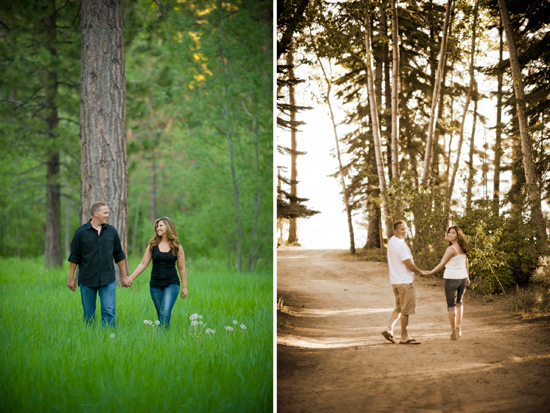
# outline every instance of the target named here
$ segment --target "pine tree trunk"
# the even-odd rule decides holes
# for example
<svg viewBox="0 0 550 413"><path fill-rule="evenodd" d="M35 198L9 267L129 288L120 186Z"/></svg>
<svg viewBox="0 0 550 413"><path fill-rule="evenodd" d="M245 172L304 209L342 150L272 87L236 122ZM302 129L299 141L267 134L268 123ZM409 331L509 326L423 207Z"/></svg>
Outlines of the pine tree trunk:
<svg viewBox="0 0 550 413"><path fill-rule="evenodd" d="M399 143L399 103L398 98L400 89L399 62L399 45L398 20L396 0L391 0L392 18L392 82L391 101L392 147L392 172L393 178L399 179L400 174L398 156L399 151L398 147Z"/></svg>
<svg viewBox="0 0 550 413"><path fill-rule="evenodd" d="M547 235L546 226L541 207L540 180L536 172L533 155L532 146L532 142L529 133L526 113L526 106L524 90L520 66L511 23L506 5L504 0L498 0L499 8L501 13L502 21L506 35L515 94L517 101L517 114L521 138L521 145L524 169L528 190L529 198L531 205L531 217L536 226L541 249L546 248Z"/></svg>
<svg viewBox="0 0 550 413"><path fill-rule="evenodd" d="M368 151L366 155L366 162L368 166L367 179L367 200L368 226L368 230L366 243L364 249L380 248L383 246L381 233L381 210L379 205L371 201L373 199L379 197L380 193L378 186L379 184L379 180L373 178L372 172L377 170L374 142L373 139L368 142ZM367 122L367 124L372 124L372 122Z"/></svg>
<svg viewBox="0 0 550 413"><path fill-rule="evenodd" d="M63 259L61 231L61 195L59 179L60 168L59 153L56 149L54 150L48 150L46 195L46 216L45 239L45 267L62 267ZM45 102L44 102L46 117L47 133L49 139L53 147L57 137L55 129L58 124L58 111L55 103L58 91L57 84L57 70L52 64L50 70L46 75L44 88L45 92ZM52 14L46 18L44 22L47 41L47 47L53 61L57 56L57 51L55 46L57 34L56 27L56 19L55 10L52 10Z"/></svg>
<svg viewBox="0 0 550 413"><path fill-rule="evenodd" d="M437 111L438 100L443 71L444 58L446 51L448 24L449 26L450 13L453 0L448 0L446 9L445 22L444 22L442 39L439 56L439 60L434 88L432 98L431 112L430 115L424 160L424 168L422 178L422 183L427 184L430 173L431 165L434 130L436 119L435 119Z"/></svg>
<svg viewBox="0 0 550 413"><path fill-rule="evenodd" d="M502 98L503 78L503 74L499 73L497 76L498 81L497 98L496 130L494 153L494 175L493 198L493 210L498 216L500 202L499 198L500 194L500 177L501 157L503 153L502 148ZM500 20L499 29L499 67L501 66L503 59L503 35L502 20Z"/></svg>
<svg viewBox="0 0 550 413"><path fill-rule="evenodd" d="M297 132L294 126L291 129L291 191L290 190L291 195L297 196L297 153L296 155L297 147ZM297 226L297 219L291 218L289 221L289 227L288 244L294 244L298 243ZM288 71L289 75L289 79L295 79L294 68L293 50L289 50L287 54L287 64L289 67ZM289 87L289 103L292 107L296 105L295 94L295 88L292 83ZM292 110L290 113L290 118L291 124L296 121L296 113ZM296 202L291 200L291 204Z"/></svg>
<svg viewBox="0 0 550 413"><path fill-rule="evenodd" d="M472 200L472 195L476 171L474 167L475 141L475 137L477 118L478 99L477 90L477 83L474 88L474 94L473 98L474 102L474 109L472 127L472 131L470 139L470 146L468 166L469 171L467 183L466 200L466 208L469 209L471 208Z"/></svg>
<svg viewBox="0 0 550 413"><path fill-rule="evenodd" d="M150 191L149 195L150 199L149 212L149 218L151 223L155 222L157 218L157 212L156 197L157 199L156 190L156 165L155 152L153 149L152 153L152 157L150 167Z"/></svg>
<svg viewBox="0 0 550 413"><path fill-rule="evenodd" d="M477 20L479 5L479 0L477 0L474 9L474 17L472 39L470 56L469 73L470 81L463 113L459 131L459 141L455 163L450 181L448 190L446 210L449 211L451 203L456 177L460 162L460 158L464 135L464 129L465 119L467 115L469 105L473 94L475 81L474 74L475 49Z"/></svg>
<svg viewBox="0 0 550 413"><path fill-rule="evenodd" d="M81 149L81 208L80 212L81 224L90 220L90 206L95 202L102 201L108 204L110 212L109 224L116 228L120 236L123 251L128 254L128 188L127 155L125 129L126 118L125 101L124 10L122 1L104 2L89 0L83 0L81 8L81 33L82 39L81 74ZM121 277L116 265L117 277Z"/></svg>
<svg viewBox="0 0 550 413"><path fill-rule="evenodd" d="M328 106L334 133L335 145L339 167L339 171L343 194L344 201L348 222L348 227L350 239L350 251L353 256L356 252L354 234L351 210L349 203L349 199L344 177L344 171L342 165L336 124L331 104L330 97L331 88L332 84L325 71L319 56L317 55L317 60L322 70L325 81L327 85L327 90L326 101Z"/></svg>
<svg viewBox="0 0 550 413"><path fill-rule="evenodd" d="M388 240L393 235L393 227L389 216L389 212L386 199L386 182L381 148L380 129L376 98L374 87L371 50L371 35L369 14L368 10L365 16L365 38L367 65L367 83L372 122L372 127L374 139L375 151L378 175L380 187L382 203L382 207Z"/></svg>
<svg viewBox="0 0 550 413"><path fill-rule="evenodd" d="M380 107L381 119L382 135L384 139L386 147L386 158L389 177L389 181L393 180L392 161L391 123L391 111L390 107L391 97L391 93L389 73L389 51L388 46L389 40L388 35L386 7L385 0L380 0L379 39L380 37L378 51L375 55L376 68L380 75L379 89L380 91L377 95L377 102ZM384 85L383 90L384 99L382 99L382 84Z"/></svg>

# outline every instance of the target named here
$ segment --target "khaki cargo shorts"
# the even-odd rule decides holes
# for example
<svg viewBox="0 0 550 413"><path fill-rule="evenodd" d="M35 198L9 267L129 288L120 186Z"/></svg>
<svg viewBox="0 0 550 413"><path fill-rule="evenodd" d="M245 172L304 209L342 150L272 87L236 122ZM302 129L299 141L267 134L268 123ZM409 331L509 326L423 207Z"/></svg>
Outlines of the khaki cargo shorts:
<svg viewBox="0 0 550 413"><path fill-rule="evenodd" d="M396 305L395 310L400 313L404 315L414 315L416 306L416 297L414 288L412 284L392 284L392 288L395 296L396 301Z"/></svg>

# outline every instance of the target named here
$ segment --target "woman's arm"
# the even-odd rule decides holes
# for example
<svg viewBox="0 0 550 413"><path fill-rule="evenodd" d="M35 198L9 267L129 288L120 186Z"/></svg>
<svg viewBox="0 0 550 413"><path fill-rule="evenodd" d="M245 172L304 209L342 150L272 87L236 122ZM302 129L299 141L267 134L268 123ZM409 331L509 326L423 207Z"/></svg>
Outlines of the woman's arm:
<svg viewBox="0 0 550 413"><path fill-rule="evenodd" d="M151 260L151 253L148 245L147 247L144 256L142 260L138 266L136 268L129 278L130 278L131 281L135 280L147 267Z"/></svg>
<svg viewBox="0 0 550 413"><path fill-rule="evenodd" d="M465 265L466 267L466 271L468 275L467 276L466 286L469 286L470 285L469 272L469 265L468 258L466 255L466 261Z"/></svg>
<svg viewBox="0 0 550 413"><path fill-rule="evenodd" d="M429 271L426 275L431 275L436 273L442 269L450 260L456 253L455 249L451 246L449 246L446 251L441 261L433 270Z"/></svg>
<svg viewBox="0 0 550 413"><path fill-rule="evenodd" d="M182 299L186 298L188 294L187 285L186 271L185 266L185 257L183 249L184 248L180 245L178 253L177 258L178 269L180 274L181 280L181 297Z"/></svg>

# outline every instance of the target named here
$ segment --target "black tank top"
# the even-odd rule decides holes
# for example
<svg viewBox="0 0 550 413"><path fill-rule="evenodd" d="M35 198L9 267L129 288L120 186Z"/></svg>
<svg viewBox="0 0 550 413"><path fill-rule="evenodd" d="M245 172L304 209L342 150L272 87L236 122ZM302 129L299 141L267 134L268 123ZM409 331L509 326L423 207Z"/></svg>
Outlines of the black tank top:
<svg viewBox="0 0 550 413"><path fill-rule="evenodd" d="M158 245L153 248L152 255L153 266L151 274L150 287L163 289L172 284L180 285L180 281L177 272L176 267L177 257L173 255L172 251L166 252L160 252Z"/></svg>

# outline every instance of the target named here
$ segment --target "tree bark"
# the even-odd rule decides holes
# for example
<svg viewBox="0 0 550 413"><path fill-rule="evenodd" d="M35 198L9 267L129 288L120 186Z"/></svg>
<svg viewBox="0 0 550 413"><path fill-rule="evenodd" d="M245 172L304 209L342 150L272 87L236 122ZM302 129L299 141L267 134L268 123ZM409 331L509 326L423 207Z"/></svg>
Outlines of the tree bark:
<svg viewBox="0 0 550 413"><path fill-rule="evenodd" d="M502 99L503 77L502 71L497 76L498 85L497 94L496 134L495 138L494 155L494 175L493 198L493 209L496 214L499 215L500 195L500 170L502 151ZM503 34L502 19L500 19L499 30L499 68L502 64L503 60Z"/></svg>
<svg viewBox="0 0 550 413"><path fill-rule="evenodd" d="M526 106L524 90L520 66L512 26L506 5L504 0L498 0L503 25L506 35L515 94L517 102L517 114L521 138L521 145L524 169L528 190L529 198L531 205L531 217L537 228L537 233L541 243L540 245L541 249L545 249L547 239L546 224L542 212L541 205L540 182L536 172L532 148L532 142L529 133L526 113Z"/></svg>
<svg viewBox="0 0 550 413"><path fill-rule="evenodd" d="M366 243L364 249L382 248L383 246L381 231L381 209L376 203L367 201L368 219L368 231ZM373 186L377 184L377 182L373 182L372 183L370 169L376 170L376 162L374 142L370 140L367 157L367 162L369 166L368 181L368 186ZM380 193L378 186L376 189L372 189L368 195L368 198L378 198Z"/></svg>
<svg viewBox="0 0 550 413"><path fill-rule="evenodd" d="M475 137L477 118L478 98L477 85L476 83L473 94L474 106L473 119L472 126L472 130L470 140L470 146L468 166L469 171L468 176L466 196L466 208L469 209L471 208L472 200L472 194L473 190L476 171L474 167L475 141Z"/></svg>
<svg viewBox="0 0 550 413"><path fill-rule="evenodd" d="M149 195L150 199L149 212L150 222L153 223L157 220L157 210L156 197L157 199L156 190L156 165L155 152L153 148L152 153L152 157L150 167L150 193Z"/></svg>
<svg viewBox="0 0 550 413"><path fill-rule="evenodd" d="M352 218L347 189L345 183L344 174L339 147L339 143L336 124L331 104L330 97L331 88L332 84L325 71L319 56L317 55L317 60L322 70L325 81L327 84L327 90L326 101L328 106L333 127L335 141L335 145L339 167L339 171L343 194L345 207L348 221L348 225L350 240L350 251L353 256L356 252L354 237L354 234Z"/></svg>
<svg viewBox="0 0 550 413"><path fill-rule="evenodd" d="M81 12L82 59L81 64L81 150L81 205L80 214L81 224L90 220L90 207L94 202L101 201L108 203L110 213L109 224L116 228L120 237L123 250L127 255L128 237L128 187L127 154L125 127L126 121L125 98L124 12L122 0L108 2L89 0L82 0ZM121 277L116 265L117 277Z"/></svg>
<svg viewBox="0 0 550 413"><path fill-rule="evenodd" d="M230 100L232 93L231 87L234 82L229 61L226 55L224 20L222 16L220 23L220 43L219 54L221 58L222 68L223 90L220 94L220 99L222 102L222 113L223 121L222 132L226 139L228 147L229 163L232 182L232 187L234 214L237 236L236 244L237 264L237 270L242 273L243 267L243 242L244 232L241 218L239 177L237 176L236 129L232 104ZM221 7L221 2L218 0L218 7Z"/></svg>
<svg viewBox="0 0 550 413"><path fill-rule="evenodd" d="M399 45L398 20L396 0L391 0L392 18L392 79L391 104L392 144L392 172L393 178L398 179L400 174L399 169L398 155L399 151L398 147L399 143L399 103L398 99L400 87L399 64Z"/></svg>
<svg viewBox="0 0 550 413"><path fill-rule="evenodd" d="M297 168L297 133L296 128L292 127L291 130L291 192L290 190L291 195L297 196L297 177L298 173ZM288 244L294 244L298 243L297 226L297 219L291 218L289 221L289 227ZM293 50L289 50L287 54L287 60L289 79L295 79L294 68ZM289 84L289 103L292 107L296 105L295 94L295 88L293 84ZM290 113L290 121L292 125L296 120L296 113L292 110ZM291 200L291 204L296 202Z"/></svg>
<svg viewBox="0 0 550 413"><path fill-rule="evenodd" d="M456 159L448 189L446 210L449 211L457 172L459 167L462 144L463 144L464 130L464 126L465 120L474 89L475 84L474 71L475 52L476 32L479 0L477 0L474 9L474 17L472 38L470 58L469 71L470 82L462 117L459 132L459 140Z"/></svg>
<svg viewBox="0 0 550 413"><path fill-rule="evenodd" d="M372 127L374 139L375 151L378 175L380 186L382 204L382 208L388 240L393 233L393 227L389 216L389 212L386 199L386 182L381 148L380 129L376 98L373 81L372 56L370 23L369 12L367 11L365 15L365 40L367 64L367 83L372 122Z"/></svg>
<svg viewBox="0 0 550 413"><path fill-rule="evenodd" d="M59 180L60 168L59 154L58 149L49 149L47 155L46 214L45 243L45 268L62 266L63 260L61 229L61 193ZM45 82L45 100L44 104L46 116L47 134L51 144L55 148L55 142L57 137L55 129L58 124L58 113L56 101L58 91L57 82L57 74L55 66L55 59L57 58L56 41L57 37L55 7L53 8L52 14L46 17L44 23L47 42L47 48L51 59L50 70L47 72Z"/></svg>
<svg viewBox="0 0 550 413"><path fill-rule="evenodd" d="M446 50L448 25L449 25L450 13L453 0L448 0L446 10L445 20L443 28L442 38L438 65L432 99L431 111L428 130L424 160L424 167L422 179L423 184L427 184L430 173L431 165L434 130L436 119L439 91L440 90Z"/></svg>

